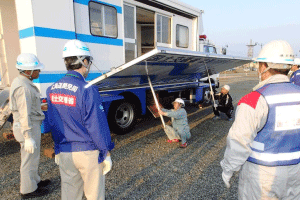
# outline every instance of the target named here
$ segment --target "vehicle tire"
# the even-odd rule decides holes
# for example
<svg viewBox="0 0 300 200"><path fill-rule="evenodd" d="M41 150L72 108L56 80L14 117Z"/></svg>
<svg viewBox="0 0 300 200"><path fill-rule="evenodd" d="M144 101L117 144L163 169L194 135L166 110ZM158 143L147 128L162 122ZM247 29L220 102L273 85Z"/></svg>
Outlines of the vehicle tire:
<svg viewBox="0 0 300 200"><path fill-rule="evenodd" d="M119 101L113 102L110 107L108 115L108 121L110 129L113 133L120 135L123 135L129 132L133 129L136 124L138 116L138 113L135 104L127 101L125 100L121 100Z"/></svg>
<svg viewBox="0 0 300 200"><path fill-rule="evenodd" d="M212 104L212 97L210 93L210 89L208 88L204 90L203 93L203 103L202 101L203 105L203 106L207 106Z"/></svg>

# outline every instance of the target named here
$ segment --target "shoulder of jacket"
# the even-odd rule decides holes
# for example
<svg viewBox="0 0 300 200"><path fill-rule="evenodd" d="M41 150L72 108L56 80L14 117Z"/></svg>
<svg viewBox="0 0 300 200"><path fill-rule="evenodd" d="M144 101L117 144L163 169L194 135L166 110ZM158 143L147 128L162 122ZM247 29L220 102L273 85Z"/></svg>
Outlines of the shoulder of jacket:
<svg viewBox="0 0 300 200"><path fill-rule="evenodd" d="M261 95L259 92L255 91L252 92L242 97L238 103L238 106L242 104L244 104L248 105L253 108L255 109L257 105L259 99Z"/></svg>

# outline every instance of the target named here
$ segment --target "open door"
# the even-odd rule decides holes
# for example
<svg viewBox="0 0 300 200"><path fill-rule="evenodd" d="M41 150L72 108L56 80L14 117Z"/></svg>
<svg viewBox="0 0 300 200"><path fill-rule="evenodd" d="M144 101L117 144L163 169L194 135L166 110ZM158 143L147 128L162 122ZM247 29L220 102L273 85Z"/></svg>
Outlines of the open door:
<svg viewBox="0 0 300 200"><path fill-rule="evenodd" d="M154 24L155 26L154 20L155 16L155 12L138 7L136 9L137 22L136 20L137 26L137 49L138 57L154 49L155 47L155 29Z"/></svg>
<svg viewBox="0 0 300 200"><path fill-rule="evenodd" d="M125 40L124 38L125 44L125 63L126 63L136 58L137 56L137 50L136 31L136 7L134 6L124 4L124 30Z"/></svg>

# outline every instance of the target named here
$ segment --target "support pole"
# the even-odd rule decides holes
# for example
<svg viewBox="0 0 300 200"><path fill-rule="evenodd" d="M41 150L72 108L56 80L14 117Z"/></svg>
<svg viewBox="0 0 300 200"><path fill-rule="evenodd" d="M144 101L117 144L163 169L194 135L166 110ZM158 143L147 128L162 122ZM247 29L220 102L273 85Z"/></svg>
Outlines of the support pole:
<svg viewBox="0 0 300 200"><path fill-rule="evenodd" d="M157 98L156 97L155 92L152 85L148 72L147 63L147 61L145 61L146 63L145 68L147 75L148 80L150 87L150 88L152 92L155 103L158 110L160 110L160 109ZM164 129L166 126L162 115L160 113L160 116Z"/></svg>

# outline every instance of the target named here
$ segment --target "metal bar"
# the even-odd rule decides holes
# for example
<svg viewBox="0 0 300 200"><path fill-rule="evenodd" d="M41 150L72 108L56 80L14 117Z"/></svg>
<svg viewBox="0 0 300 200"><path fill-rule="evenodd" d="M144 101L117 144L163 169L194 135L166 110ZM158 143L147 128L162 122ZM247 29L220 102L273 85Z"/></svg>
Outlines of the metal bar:
<svg viewBox="0 0 300 200"><path fill-rule="evenodd" d="M147 60L146 62L145 68L147 75L148 81L152 92L155 103L158 110L160 110L160 109L157 98L156 97L155 92L152 85L148 72L147 64ZM164 129L166 126L162 115L160 113L160 116Z"/></svg>
<svg viewBox="0 0 300 200"><path fill-rule="evenodd" d="M214 95L211 83L209 72L207 66L205 62L205 60L203 60L204 64L205 65L208 76L209 83L212 96L214 106L215 106L215 102Z"/></svg>

